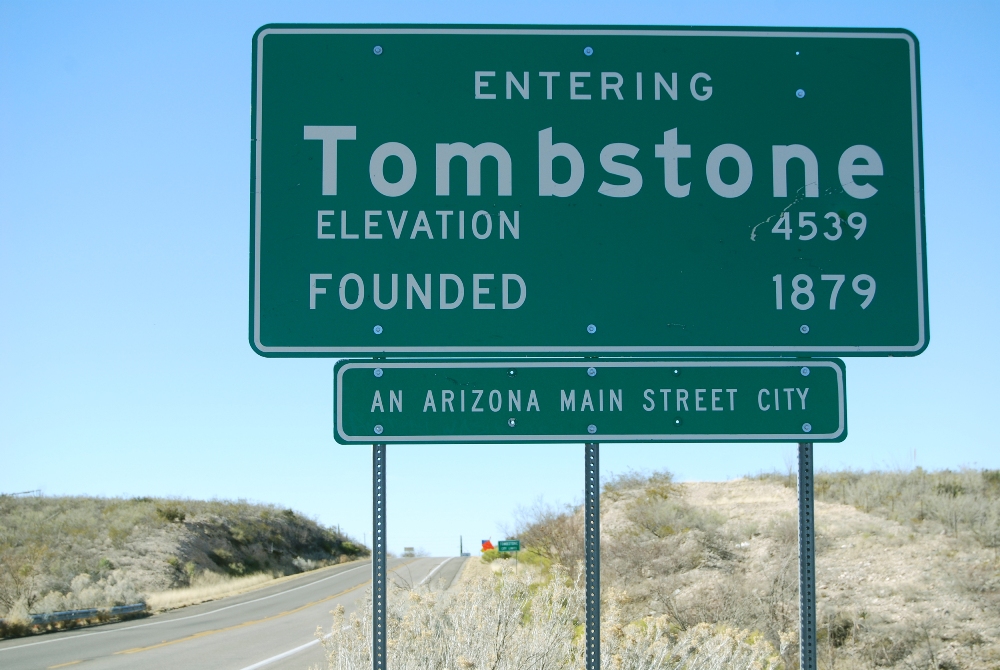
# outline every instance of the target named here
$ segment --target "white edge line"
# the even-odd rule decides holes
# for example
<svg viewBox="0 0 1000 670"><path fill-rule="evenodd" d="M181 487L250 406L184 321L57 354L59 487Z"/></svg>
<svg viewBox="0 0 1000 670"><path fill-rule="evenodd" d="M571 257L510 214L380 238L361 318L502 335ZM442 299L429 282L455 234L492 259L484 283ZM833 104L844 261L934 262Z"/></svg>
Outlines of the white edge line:
<svg viewBox="0 0 1000 670"><path fill-rule="evenodd" d="M838 428L834 433L820 434L797 433L793 434L712 434L601 435L602 440L609 441L634 442L638 441L675 442L752 441L763 442L775 440L789 441L820 440L834 440L845 432L846 411L844 375L841 366L833 361L720 361L472 361L364 362L347 362L336 371L335 414L337 432L347 443L370 443L376 441L375 436L350 436L343 432L343 375L348 369L398 368L455 368L459 369L507 367L514 362L520 367L623 367L627 368L642 367L798 367L802 366L831 368L835 370L838 389ZM500 441L506 443L553 442L586 442L593 435L549 435L397 436L387 438L396 443L475 443Z"/></svg>
<svg viewBox="0 0 1000 670"><path fill-rule="evenodd" d="M320 643L319 638L312 641L246 667L240 670L256 670L275 662L292 656L308 648ZM439 570L449 561L455 557L449 557L436 566L418 585L423 585ZM344 626L344 630L350 628L350 626ZM328 634L325 638L329 638Z"/></svg>
<svg viewBox="0 0 1000 670"><path fill-rule="evenodd" d="M420 581L418 585L423 585L427 583L431 579L435 573L439 570L449 561L455 557L449 557L436 566L424 579Z"/></svg>
<svg viewBox="0 0 1000 670"><path fill-rule="evenodd" d="M19 645L0 648L0 653L5 651L61 641L78 639L83 637L127 631L140 628L186 620L205 616L237 607L265 600L281 595L312 586L366 567L368 567L364 565L346 570L313 582L267 596L235 604L194 615L158 621L110 630L97 631L78 635L62 637Z"/></svg>
<svg viewBox="0 0 1000 670"><path fill-rule="evenodd" d="M752 31L621 29L502 29L478 28L474 29L420 28L324 28L268 28L260 32L257 39L256 141L255 188L254 309L253 314L254 342L261 353L391 353L469 352L484 353L604 352L609 353L644 352L675 353L717 352L726 353L750 352L761 353L770 351L839 353L858 352L906 353L919 351L926 343L926 309L924 289L924 257L922 237L924 226L920 204L923 185L920 179L920 138L918 121L916 65L916 46L908 33ZM270 34L361 34L532 35L563 36L567 35L723 37L902 39L909 45L910 58L911 118L913 146L917 264L918 336L916 344L903 346L765 347L742 346L732 347L609 347L603 348L569 347L321 347L265 346L260 339L260 276L262 103L264 38Z"/></svg>
<svg viewBox="0 0 1000 670"><path fill-rule="evenodd" d="M254 664L241 669L242 670L256 670L275 662L291 656L320 643L320 640L317 639L302 645Z"/></svg>
<svg viewBox="0 0 1000 670"><path fill-rule="evenodd" d="M310 647L320 643L320 639L317 639L299 646L241 669L242 670L256 670L275 662L294 655ZM428 574L423 581L420 582L421 585L435 573L438 569L454 557L449 557ZM352 627L349 625L344 625L341 630L347 630ZM323 636L323 639L329 639L332 633Z"/></svg>

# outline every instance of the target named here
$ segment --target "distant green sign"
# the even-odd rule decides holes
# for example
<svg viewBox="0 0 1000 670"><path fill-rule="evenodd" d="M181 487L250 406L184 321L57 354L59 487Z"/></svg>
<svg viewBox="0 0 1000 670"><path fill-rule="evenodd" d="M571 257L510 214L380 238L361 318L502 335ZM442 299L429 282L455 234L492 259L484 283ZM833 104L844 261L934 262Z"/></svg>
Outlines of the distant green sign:
<svg viewBox="0 0 1000 670"><path fill-rule="evenodd" d="M520 540L505 540L498 542L497 548L499 552L515 552L520 551Z"/></svg>
<svg viewBox="0 0 1000 670"><path fill-rule="evenodd" d="M253 39L251 179L250 341L264 356L616 355L915 355L928 344L917 40L903 30L622 28L616 27L274 25L261 28Z"/></svg>
<svg viewBox="0 0 1000 670"><path fill-rule="evenodd" d="M846 438L845 369L840 360L708 361L534 361L521 359L513 361L338 361L334 374L334 435L339 443L503 442L774 441L841 441Z"/></svg>

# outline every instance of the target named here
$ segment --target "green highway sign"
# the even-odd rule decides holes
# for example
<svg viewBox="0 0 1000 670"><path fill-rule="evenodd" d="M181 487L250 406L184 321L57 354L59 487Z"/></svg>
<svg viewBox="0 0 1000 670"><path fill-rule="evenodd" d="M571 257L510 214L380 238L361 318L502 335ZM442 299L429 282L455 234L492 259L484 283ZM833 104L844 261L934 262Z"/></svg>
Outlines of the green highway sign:
<svg viewBox="0 0 1000 670"><path fill-rule="evenodd" d="M904 30L505 26L275 25L262 27L253 38L251 181L250 342L263 356L751 356L916 355L926 347L929 338L921 150L919 61L916 37Z"/></svg>
<svg viewBox="0 0 1000 670"><path fill-rule="evenodd" d="M500 552L515 552L520 551L520 540L505 540L498 542L497 549Z"/></svg>
<svg viewBox="0 0 1000 670"><path fill-rule="evenodd" d="M629 360L520 360L384 361L338 361L334 373L334 436L338 443L600 442L783 441L837 442L846 439L845 368L840 360L693 360L673 361Z"/></svg>

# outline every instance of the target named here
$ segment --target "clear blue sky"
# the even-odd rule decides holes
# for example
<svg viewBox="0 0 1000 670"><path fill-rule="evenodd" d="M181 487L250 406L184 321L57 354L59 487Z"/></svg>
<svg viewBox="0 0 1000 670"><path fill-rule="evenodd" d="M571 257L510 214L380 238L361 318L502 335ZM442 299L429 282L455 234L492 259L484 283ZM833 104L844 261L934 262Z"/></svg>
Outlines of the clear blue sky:
<svg viewBox="0 0 1000 670"><path fill-rule="evenodd" d="M931 343L918 358L848 359L850 438L843 444L817 446L817 464L823 468L1000 467L997 408L1000 367L1000 218L996 195L1000 193L999 66L995 46L1000 29L1000 4L989 2L560 2L119 2L18 2L0 1L0 492L41 489L48 494L149 495L253 499L293 507L361 538L370 535L370 448L336 446L331 435L331 360L262 359L247 344L247 283L251 34L270 22L364 22L579 23L905 27L921 41ZM390 549L416 545L438 555L456 552L459 533L470 547L485 537L498 538L513 509L541 497L555 504L582 499L583 447L565 446L391 446L388 463ZM792 445L607 445L602 448L602 473L669 468L680 480L718 480L795 465Z"/></svg>

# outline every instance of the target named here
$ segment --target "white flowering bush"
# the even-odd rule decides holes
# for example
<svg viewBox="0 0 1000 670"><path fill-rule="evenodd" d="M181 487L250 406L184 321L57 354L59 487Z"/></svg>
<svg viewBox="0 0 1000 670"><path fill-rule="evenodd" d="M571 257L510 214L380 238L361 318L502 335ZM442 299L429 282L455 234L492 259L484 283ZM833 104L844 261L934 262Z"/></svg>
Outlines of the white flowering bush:
<svg viewBox="0 0 1000 670"><path fill-rule="evenodd" d="M387 613L388 636L387 663L392 670L538 670L579 669L584 667L584 589L579 579L572 581L562 569L554 568L546 582L535 582L531 575L503 568L499 573L474 580L453 594L420 589L404 591L397 588L390 594ZM664 617L625 621L619 595L610 594L602 619L602 667L611 670L779 670L781 659L763 638L745 632L703 624L686 631L679 630ZM335 610L331 631L316 630L323 645L330 670L367 670L371 668L371 592L358 605L358 613L347 617L342 605Z"/></svg>
<svg viewBox="0 0 1000 670"><path fill-rule="evenodd" d="M50 591L36 603L34 609L43 612L49 612L106 607L144 602L145 596L139 591L128 577L117 573L112 573L96 581L86 572L73 578L67 592Z"/></svg>

